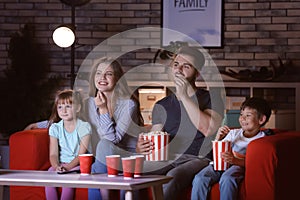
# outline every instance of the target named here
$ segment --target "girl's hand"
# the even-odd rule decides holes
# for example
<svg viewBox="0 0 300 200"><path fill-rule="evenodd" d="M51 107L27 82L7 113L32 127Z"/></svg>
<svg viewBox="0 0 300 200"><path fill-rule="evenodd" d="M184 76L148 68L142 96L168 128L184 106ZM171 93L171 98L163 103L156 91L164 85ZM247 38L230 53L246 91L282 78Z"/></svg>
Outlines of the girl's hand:
<svg viewBox="0 0 300 200"><path fill-rule="evenodd" d="M61 172L66 171L66 169L61 165L60 165L56 167L56 171Z"/></svg>
<svg viewBox="0 0 300 200"><path fill-rule="evenodd" d="M143 154L147 154L151 153L151 152L154 148L154 144L149 140L144 140L143 136L142 135L141 133L138 138L138 140L136 148L136 152L139 153Z"/></svg>
<svg viewBox="0 0 300 200"><path fill-rule="evenodd" d="M215 140L221 140L229 133L230 129L228 126L222 126L224 127L220 127L218 130Z"/></svg>

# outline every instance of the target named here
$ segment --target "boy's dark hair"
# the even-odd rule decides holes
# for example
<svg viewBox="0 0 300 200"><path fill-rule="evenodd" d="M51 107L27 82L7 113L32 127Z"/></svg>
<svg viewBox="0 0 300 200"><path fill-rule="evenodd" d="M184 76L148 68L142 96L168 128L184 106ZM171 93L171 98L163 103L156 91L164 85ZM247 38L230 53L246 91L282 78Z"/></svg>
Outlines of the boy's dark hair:
<svg viewBox="0 0 300 200"><path fill-rule="evenodd" d="M259 118L264 115L266 116L266 121L260 126L264 126L268 121L270 117L271 113L271 108L268 102L264 99L255 97L251 97L242 103L240 110L244 110L247 107L253 109L255 109L257 111L258 117Z"/></svg>

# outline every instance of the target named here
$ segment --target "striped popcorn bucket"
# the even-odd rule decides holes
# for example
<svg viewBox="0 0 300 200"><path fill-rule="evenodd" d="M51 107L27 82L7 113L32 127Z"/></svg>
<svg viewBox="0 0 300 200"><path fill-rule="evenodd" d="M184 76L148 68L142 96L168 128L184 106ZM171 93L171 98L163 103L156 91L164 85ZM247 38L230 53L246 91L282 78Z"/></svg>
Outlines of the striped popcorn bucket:
<svg viewBox="0 0 300 200"><path fill-rule="evenodd" d="M214 170L219 171L223 171L229 168L230 164L224 161L221 157L222 152L226 152L231 151L231 142L229 141L212 141L213 145L213 154L214 166Z"/></svg>
<svg viewBox="0 0 300 200"><path fill-rule="evenodd" d="M146 140L151 140L154 144L154 149L151 153L146 155L146 160L149 161L161 161L168 160L168 148L169 138L169 134L165 133L161 134L151 132L149 133L145 133L143 136L145 141Z"/></svg>

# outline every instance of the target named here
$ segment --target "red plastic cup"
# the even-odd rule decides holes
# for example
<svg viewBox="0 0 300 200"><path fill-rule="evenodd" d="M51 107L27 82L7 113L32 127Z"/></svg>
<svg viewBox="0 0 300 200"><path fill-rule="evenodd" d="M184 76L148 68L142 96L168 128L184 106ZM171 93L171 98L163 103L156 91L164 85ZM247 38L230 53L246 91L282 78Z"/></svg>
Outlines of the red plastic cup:
<svg viewBox="0 0 300 200"><path fill-rule="evenodd" d="M122 158L123 173L124 179L132 179L134 178L135 164L135 158L133 157L125 157L127 158Z"/></svg>
<svg viewBox="0 0 300 200"><path fill-rule="evenodd" d="M231 151L231 142L229 141L212 141L213 145L213 154L214 166L214 170L221 171L223 171L229 168L230 166L230 164L224 161L221 156L223 152L226 152Z"/></svg>
<svg viewBox="0 0 300 200"><path fill-rule="evenodd" d="M110 156L106 156L106 161L107 171L108 177L114 177L118 176L120 163L120 155L108 155Z"/></svg>
<svg viewBox="0 0 300 200"><path fill-rule="evenodd" d="M135 164L134 177L139 177L141 176L143 172L144 162L145 158L144 155L137 155L133 156L130 157L136 158L135 159Z"/></svg>
<svg viewBox="0 0 300 200"><path fill-rule="evenodd" d="M82 175L87 175L91 174L91 167L93 160L93 154L81 154L79 155L80 171Z"/></svg>

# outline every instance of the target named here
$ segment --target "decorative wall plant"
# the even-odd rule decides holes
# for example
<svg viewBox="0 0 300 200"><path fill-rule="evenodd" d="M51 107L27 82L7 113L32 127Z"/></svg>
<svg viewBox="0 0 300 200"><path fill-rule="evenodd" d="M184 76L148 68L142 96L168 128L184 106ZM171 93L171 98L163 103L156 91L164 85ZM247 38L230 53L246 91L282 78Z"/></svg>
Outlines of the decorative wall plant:
<svg viewBox="0 0 300 200"><path fill-rule="evenodd" d="M23 129L26 125L35 121L48 118L51 111L52 98L54 91L56 91L59 85L61 79L58 77L48 77L50 65L49 65L47 52L38 43L35 38L35 27L27 23L20 31L13 34L10 41L8 54L11 61L10 66L5 70L6 77L0 80L2 86L0 91L3 97L0 99L1 113L0 117L1 123L0 128L0 132L10 134L16 131Z"/></svg>

